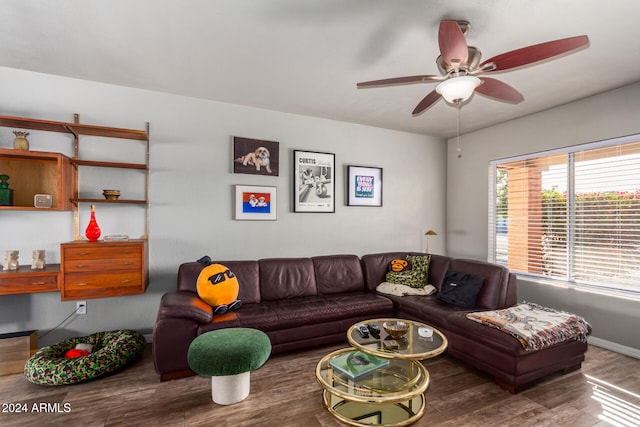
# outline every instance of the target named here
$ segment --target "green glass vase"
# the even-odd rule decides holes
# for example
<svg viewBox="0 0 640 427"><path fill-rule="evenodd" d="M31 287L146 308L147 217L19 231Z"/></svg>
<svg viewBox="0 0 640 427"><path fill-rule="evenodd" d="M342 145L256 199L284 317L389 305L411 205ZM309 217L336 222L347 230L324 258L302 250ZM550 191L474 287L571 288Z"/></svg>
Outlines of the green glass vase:
<svg viewBox="0 0 640 427"><path fill-rule="evenodd" d="M0 206L13 206L13 189L9 189L8 183L9 175L0 175Z"/></svg>

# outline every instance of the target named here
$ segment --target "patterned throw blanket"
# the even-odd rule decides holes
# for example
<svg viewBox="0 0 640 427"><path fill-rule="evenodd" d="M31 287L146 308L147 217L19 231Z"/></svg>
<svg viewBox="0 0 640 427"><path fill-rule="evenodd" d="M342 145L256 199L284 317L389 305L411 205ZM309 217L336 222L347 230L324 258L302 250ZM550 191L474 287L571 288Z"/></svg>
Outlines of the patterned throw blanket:
<svg viewBox="0 0 640 427"><path fill-rule="evenodd" d="M537 350L568 340L578 340L586 342L591 326L581 317L570 313L559 311L532 303L524 303L505 309L491 311L468 313L467 318L510 334L519 340L526 351Z"/></svg>

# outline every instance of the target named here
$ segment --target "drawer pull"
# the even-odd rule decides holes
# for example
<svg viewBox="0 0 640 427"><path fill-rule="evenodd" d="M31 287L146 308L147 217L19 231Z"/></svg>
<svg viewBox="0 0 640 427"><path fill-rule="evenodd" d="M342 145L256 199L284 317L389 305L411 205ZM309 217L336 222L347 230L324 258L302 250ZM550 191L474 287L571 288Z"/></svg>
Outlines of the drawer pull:
<svg viewBox="0 0 640 427"><path fill-rule="evenodd" d="M77 283L76 286L86 286L89 284L82 282L84 283Z"/></svg>
<svg viewBox="0 0 640 427"><path fill-rule="evenodd" d="M122 265L128 266L133 264L132 262L128 261L127 262L123 262Z"/></svg>
<svg viewBox="0 0 640 427"><path fill-rule="evenodd" d="M128 283L132 281L129 279L125 279L120 283Z"/></svg>
<svg viewBox="0 0 640 427"><path fill-rule="evenodd" d="M44 285L47 283L45 282L42 281L38 282L33 282L32 285Z"/></svg>
<svg viewBox="0 0 640 427"><path fill-rule="evenodd" d="M84 256L90 254L87 252L78 252L77 255L80 256Z"/></svg>
<svg viewBox="0 0 640 427"><path fill-rule="evenodd" d="M80 269L88 267L85 265L77 265L76 268Z"/></svg>

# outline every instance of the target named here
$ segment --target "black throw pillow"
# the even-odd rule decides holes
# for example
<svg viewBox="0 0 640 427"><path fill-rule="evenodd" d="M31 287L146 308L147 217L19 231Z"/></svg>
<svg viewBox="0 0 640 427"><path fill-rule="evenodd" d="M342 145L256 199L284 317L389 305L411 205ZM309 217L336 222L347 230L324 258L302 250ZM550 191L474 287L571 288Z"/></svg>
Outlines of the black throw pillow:
<svg viewBox="0 0 640 427"><path fill-rule="evenodd" d="M441 301L454 305L467 308L471 308L475 307L476 301L483 284L484 278L480 276L451 271L448 271L445 277L437 297Z"/></svg>

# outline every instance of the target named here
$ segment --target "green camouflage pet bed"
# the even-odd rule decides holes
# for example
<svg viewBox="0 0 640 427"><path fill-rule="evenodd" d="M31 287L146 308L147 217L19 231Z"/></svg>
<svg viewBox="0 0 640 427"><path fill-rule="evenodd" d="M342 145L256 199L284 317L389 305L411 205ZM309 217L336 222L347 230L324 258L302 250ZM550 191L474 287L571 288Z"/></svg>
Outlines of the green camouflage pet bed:
<svg viewBox="0 0 640 427"><path fill-rule="evenodd" d="M49 385L62 385L79 383L102 377L114 372L130 363L142 354L145 346L145 338L135 330L115 330L117 331L100 332L84 337L71 338L54 345L42 348L27 361L24 371L26 378L34 384ZM77 344L87 343L93 346L92 352L86 356L74 358L65 358L66 352L75 348Z"/></svg>

